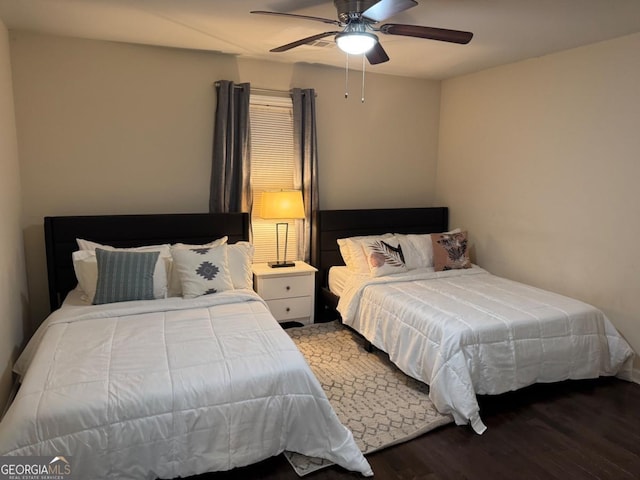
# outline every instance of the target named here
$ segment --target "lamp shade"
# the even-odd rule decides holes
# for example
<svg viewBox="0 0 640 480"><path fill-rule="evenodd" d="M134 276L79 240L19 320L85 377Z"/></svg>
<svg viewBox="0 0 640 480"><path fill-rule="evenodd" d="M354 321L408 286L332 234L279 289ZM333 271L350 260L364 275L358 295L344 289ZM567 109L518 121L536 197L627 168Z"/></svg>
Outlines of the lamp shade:
<svg viewBox="0 0 640 480"><path fill-rule="evenodd" d="M262 205L260 217L264 219L301 219L305 217L304 207L302 197L302 192L297 190L283 190L279 191L265 191L262 195Z"/></svg>
<svg viewBox="0 0 640 480"><path fill-rule="evenodd" d="M373 48L377 41L377 37L373 34L365 32L359 32L355 31L353 32L345 32L337 34L335 38L337 44L340 49L346 53L356 55L365 53Z"/></svg>

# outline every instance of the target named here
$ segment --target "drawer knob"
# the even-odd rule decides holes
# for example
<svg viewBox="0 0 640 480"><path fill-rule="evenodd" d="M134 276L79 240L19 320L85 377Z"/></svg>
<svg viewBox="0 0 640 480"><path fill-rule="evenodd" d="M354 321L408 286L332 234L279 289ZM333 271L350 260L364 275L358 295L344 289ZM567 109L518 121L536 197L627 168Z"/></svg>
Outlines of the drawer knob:
<svg viewBox="0 0 640 480"><path fill-rule="evenodd" d="M287 313L290 312L291 308L290 310L290 307L287 307L286 310Z"/></svg>
<svg viewBox="0 0 640 480"><path fill-rule="evenodd" d="M287 285L286 288L287 292L288 291L292 288L291 287Z"/></svg>

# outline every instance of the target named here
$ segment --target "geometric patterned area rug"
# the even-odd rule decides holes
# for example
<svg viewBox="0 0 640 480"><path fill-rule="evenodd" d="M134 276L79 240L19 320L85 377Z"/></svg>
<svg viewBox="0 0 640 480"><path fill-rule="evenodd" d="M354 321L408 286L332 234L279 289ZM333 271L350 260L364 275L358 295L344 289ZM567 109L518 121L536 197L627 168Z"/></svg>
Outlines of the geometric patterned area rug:
<svg viewBox="0 0 640 480"><path fill-rule="evenodd" d="M405 374L392 364L385 353L375 349L371 354L365 350L364 339L338 321L320 323L286 330L305 357L307 362L324 389L329 400L341 422L350 429L358 446L365 455L390 446L410 440L429 431L453 421L451 416L439 414L428 397L429 387ZM305 456L297 453L285 452L286 457L298 475L302 476L330 465L330 461Z"/></svg>

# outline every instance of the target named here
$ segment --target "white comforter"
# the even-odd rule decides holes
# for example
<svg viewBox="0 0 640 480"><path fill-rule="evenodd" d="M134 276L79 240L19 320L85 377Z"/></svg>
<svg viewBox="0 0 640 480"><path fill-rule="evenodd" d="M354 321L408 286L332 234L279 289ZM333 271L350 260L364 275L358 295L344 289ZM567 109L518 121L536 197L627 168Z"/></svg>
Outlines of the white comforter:
<svg viewBox="0 0 640 480"><path fill-rule="evenodd" d="M603 375L614 375L631 380L633 351L601 311L582 302L492 275L476 265L472 269L435 272L431 269L415 270L402 274L376 278L354 276L347 284L338 304L343 321L359 332L374 345L389 354L391 360L405 373L430 385L430 398L441 413L452 414L458 425L470 423L476 432L481 433L486 429L480 418L475 394L497 394L518 389L537 382L554 382L569 379L594 378Z"/></svg>
<svg viewBox="0 0 640 480"><path fill-rule="evenodd" d="M69 306L53 313L39 331L16 365L23 377L22 386L0 425L0 455L71 456L74 478L131 479L173 478L247 465L288 450L327 459L348 469L371 475L371 469L355 443L350 431L341 424L321 387L289 336L283 331L258 296L248 290L209 295L190 300L178 298L97 306Z"/></svg>

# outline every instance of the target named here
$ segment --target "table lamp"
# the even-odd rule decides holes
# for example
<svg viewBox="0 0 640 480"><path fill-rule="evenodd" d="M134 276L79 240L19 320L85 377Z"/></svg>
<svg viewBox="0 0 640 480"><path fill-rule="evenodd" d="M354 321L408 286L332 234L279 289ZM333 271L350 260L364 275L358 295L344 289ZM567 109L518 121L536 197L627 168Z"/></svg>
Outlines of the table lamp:
<svg viewBox="0 0 640 480"><path fill-rule="evenodd" d="M304 219L305 215L302 197L302 192L298 190L281 190L277 191L267 191L263 192L262 201L262 205L260 217L264 219L274 220L297 219ZM287 262L288 226L288 222L278 222L276 225L276 238L277 262L269 262L268 265L273 268L295 266L295 262ZM285 226L284 256L282 262L280 259L280 226Z"/></svg>

